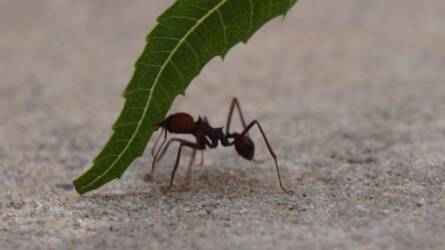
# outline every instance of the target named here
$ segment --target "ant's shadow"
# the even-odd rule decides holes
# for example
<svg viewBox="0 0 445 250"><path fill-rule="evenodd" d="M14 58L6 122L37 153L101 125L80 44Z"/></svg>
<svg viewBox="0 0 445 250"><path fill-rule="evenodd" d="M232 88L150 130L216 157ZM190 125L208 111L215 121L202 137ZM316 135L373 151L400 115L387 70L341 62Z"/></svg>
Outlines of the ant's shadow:
<svg viewBox="0 0 445 250"><path fill-rule="evenodd" d="M192 193L196 195L207 195L214 194L225 195L248 196L254 193L274 194L282 192L278 185L275 173L266 168L263 168L255 166L246 166L244 170L237 168L217 168L209 166L204 166L200 169L192 172L192 179L186 190L176 190L165 195L185 194ZM170 176L168 171L160 171L153 183L147 184L159 189L166 186L170 180ZM180 187L184 181L184 173L180 173L175 178L175 186Z"/></svg>
<svg viewBox="0 0 445 250"><path fill-rule="evenodd" d="M253 174L249 174L249 170L223 169L219 170L213 169L194 171L192 175L192 180L187 190L178 191L174 190L167 193L162 192L162 188L166 186L169 182L169 176L163 171L156 176L154 181L149 183L144 182L141 177L140 185L149 185L148 191L138 191L110 194L91 194L80 197L76 202L81 201L96 207L105 207L111 211L114 210L130 212L157 206L162 203L169 202L171 203L191 201L195 199L222 198L220 197L239 199L261 195L264 199L279 195L283 195L272 174L266 174L267 170L255 169L259 173ZM184 175L182 174L175 179L175 185L178 186L182 185ZM262 177L259 175L267 175Z"/></svg>

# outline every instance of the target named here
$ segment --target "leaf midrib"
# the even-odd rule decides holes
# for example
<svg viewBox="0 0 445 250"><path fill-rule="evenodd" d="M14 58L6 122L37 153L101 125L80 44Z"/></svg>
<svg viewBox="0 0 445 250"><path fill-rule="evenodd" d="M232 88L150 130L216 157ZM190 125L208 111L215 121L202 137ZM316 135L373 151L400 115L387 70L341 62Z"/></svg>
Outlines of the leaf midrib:
<svg viewBox="0 0 445 250"><path fill-rule="evenodd" d="M160 76L162 75L165 68L168 64L179 48L194 31L198 27L211 15L229 0L221 0L221 2L216 5L209 12L196 22L196 24L180 39L175 47L171 52L160 69L155 79L150 92L146 105L145 105L143 114L141 118L138 122L138 124L135 130L125 147L115 160L102 174L98 176L91 182L87 185L79 189L79 192L81 192L86 189L87 189L99 180L108 173L127 151L129 147L139 132L142 122L145 118L149 109L153 95L155 89L159 82Z"/></svg>

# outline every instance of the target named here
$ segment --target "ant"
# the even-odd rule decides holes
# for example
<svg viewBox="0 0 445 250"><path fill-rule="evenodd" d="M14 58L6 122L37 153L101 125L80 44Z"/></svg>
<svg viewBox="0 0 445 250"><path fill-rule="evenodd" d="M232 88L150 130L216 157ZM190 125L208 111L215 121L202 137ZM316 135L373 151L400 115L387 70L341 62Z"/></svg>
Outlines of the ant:
<svg viewBox="0 0 445 250"><path fill-rule="evenodd" d="M177 113L169 115L166 119L162 121L156 126L155 131L162 127L162 130L152 149L152 155L154 155L151 172L145 176L144 180L149 181L153 178L156 165L163 157L170 145L174 142L178 142L179 146L174 167L171 176L170 183L166 191L170 191L173 186L174 178L179 165L182 148L187 147L192 148L193 150L189 164L184 185L185 189L189 185L191 177L191 169L194 162L197 150L200 150L202 154L201 159L201 166L203 163L203 152L207 147L212 148L216 148L219 141L224 147L234 146L237 153L246 160L253 161L255 146L253 142L248 135L249 130L255 125L259 128L270 154L274 160L280 187L285 193L294 193L284 188L281 179L277 158L261 126L257 120L252 121L247 126L245 121L237 98L233 98L231 104L227 120L225 131L220 127L213 128L205 117L199 117L197 121L194 121L192 116L186 113ZM244 130L240 133L231 133L230 128L233 112L235 108L237 108ZM170 139L164 147L167 137L167 132L177 134L190 134L196 138L196 142L193 142L178 138ZM155 154L155 148L161 137L164 133L164 139Z"/></svg>

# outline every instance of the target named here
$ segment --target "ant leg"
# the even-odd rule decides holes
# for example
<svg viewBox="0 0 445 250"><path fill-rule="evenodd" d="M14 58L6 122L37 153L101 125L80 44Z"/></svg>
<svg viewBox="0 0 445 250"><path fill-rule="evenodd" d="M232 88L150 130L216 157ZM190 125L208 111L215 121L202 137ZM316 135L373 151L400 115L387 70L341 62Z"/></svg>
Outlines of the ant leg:
<svg viewBox="0 0 445 250"><path fill-rule="evenodd" d="M203 166L204 164L204 150L201 150L201 157L200 166Z"/></svg>
<svg viewBox="0 0 445 250"><path fill-rule="evenodd" d="M173 142L178 141L178 142L182 140L183 139L176 138L172 138L174 139L169 140L161 152L159 148L160 153L159 153L158 157L154 158L154 161L156 161L156 163L162 160L162 159L166 153L169 147Z"/></svg>
<svg viewBox="0 0 445 250"><path fill-rule="evenodd" d="M184 140L180 139L176 139L176 141L178 141L180 143L175 163L173 170L171 174L171 178L169 186L166 188L165 192L169 192L173 186L174 178L179 165L182 148L182 147L186 146L191 148L194 149L202 149L202 146L196 143L194 143Z"/></svg>
<svg viewBox="0 0 445 250"><path fill-rule="evenodd" d="M155 149L158 143L161 138L164 131L164 129L163 129L155 141L155 142L151 150L151 155L154 156L155 154Z"/></svg>
<svg viewBox="0 0 445 250"><path fill-rule="evenodd" d="M240 118L244 130L245 130L247 126L245 121L244 116L242 112L241 107L237 98L235 96L232 100L230 107L228 116L227 120L226 129L226 135L229 134L232 117L233 113L235 108L237 108ZM251 161L254 163L262 163L265 161L263 160L252 159ZM249 134L247 133L246 133L247 135Z"/></svg>
<svg viewBox="0 0 445 250"><path fill-rule="evenodd" d="M179 191L183 191L187 190L189 185L190 185L191 179L191 177L192 167L195 160L196 154L197 149L193 149L193 150L189 163L186 174L184 182L179 189Z"/></svg>
<svg viewBox="0 0 445 250"><path fill-rule="evenodd" d="M192 166L195 160L196 154L197 149L193 149L191 157L189 162L189 166Z"/></svg>
<svg viewBox="0 0 445 250"><path fill-rule="evenodd" d="M236 107L238 111L240 118L242 124L244 129L246 128L246 123L243 116L240 105L237 98L235 96L232 100L230 107L229 112L227 119L226 128L226 134L228 134L230 130L230 128L233 112L235 108Z"/></svg>
<svg viewBox="0 0 445 250"><path fill-rule="evenodd" d="M167 130L164 129L163 131L164 133L164 138L154 157L152 164L152 167L150 173L144 176L144 180L147 181L149 181L153 179L154 175L154 171L156 166L157 160L156 160L160 151L162 148L167 138ZM161 137L160 135L154 144L156 145ZM152 151L153 151L155 146L154 146ZM161 134L162 136L162 133Z"/></svg>
<svg viewBox="0 0 445 250"><path fill-rule="evenodd" d="M171 144L176 141L180 140L182 139L176 138L171 138L164 147L162 147L165 142L165 139L163 142L156 153L154 159L153 157L152 166L150 173L145 176L144 179L146 181L151 181L149 180L153 179L154 175L155 167L156 169L158 163L163 157ZM162 148L162 152L161 150Z"/></svg>
<svg viewBox="0 0 445 250"><path fill-rule="evenodd" d="M241 136L242 136L246 135L251 128L255 125L258 127L261 133L269 151L269 152L274 160L276 168L278 178L280 187L284 192L291 194L294 192L290 190L288 190L283 186L279 169L277 158L265 134L261 126L257 120L254 120L246 127L240 135Z"/></svg>

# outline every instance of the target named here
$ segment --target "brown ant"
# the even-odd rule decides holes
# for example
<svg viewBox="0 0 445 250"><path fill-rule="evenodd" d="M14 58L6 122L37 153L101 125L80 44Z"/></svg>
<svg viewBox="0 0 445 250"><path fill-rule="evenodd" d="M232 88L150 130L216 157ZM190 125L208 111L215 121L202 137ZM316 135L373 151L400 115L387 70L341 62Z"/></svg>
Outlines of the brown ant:
<svg viewBox="0 0 445 250"><path fill-rule="evenodd" d="M184 187L188 186L191 176L191 168L193 164L197 150L201 150L202 154L201 161L201 166L203 163L203 152L207 147L212 148L216 148L219 141L224 147L234 146L237 153L245 159L253 161L255 147L253 142L248 135L249 130L256 124L263 137L269 151L275 162L276 169L279 182L281 189L288 194L293 192L286 189L282 184L277 158L262 128L257 120L255 120L246 125L238 100L233 98L228 115L226 129L224 133L222 127L215 128L210 125L206 118L199 117L197 121L193 120L192 116L186 113L177 113L170 115L164 120L157 125L156 130L162 128L163 131L156 141L152 151L154 157L152 165L151 172L144 177L147 182L153 178L156 165L162 158L165 154L169 146L174 142L178 142L179 144L176 160L171 176L171 180L166 192L170 191L173 186L174 178L179 164L181 153L183 147L188 147L193 149L192 155L189 164ZM230 132L231 117L236 106L244 129L241 133ZM192 135L196 138L196 142L193 142L178 138L170 139L164 148L163 146L167 138L167 132L178 134L188 134ZM163 141L155 155L154 150L163 133L164 135Z"/></svg>

